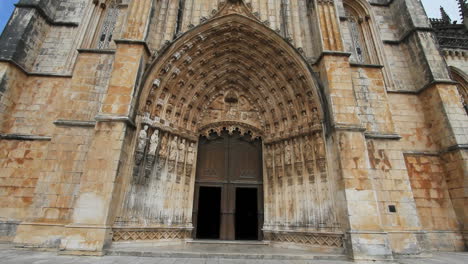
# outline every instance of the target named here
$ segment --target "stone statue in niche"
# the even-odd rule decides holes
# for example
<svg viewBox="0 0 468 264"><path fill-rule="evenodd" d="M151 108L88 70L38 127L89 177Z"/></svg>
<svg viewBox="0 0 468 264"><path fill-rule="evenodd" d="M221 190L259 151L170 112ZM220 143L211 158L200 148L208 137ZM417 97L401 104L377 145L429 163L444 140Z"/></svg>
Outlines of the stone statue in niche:
<svg viewBox="0 0 468 264"><path fill-rule="evenodd" d="M294 139L293 142L294 158L296 163L302 161L301 156L300 147L299 143L297 139Z"/></svg>
<svg viewBox="0 0 468 264"><path fill-rule="evenodd" d="M159 145L159 130L157 129L156 128L152 135L150 139L150 145L148 154L153 156L155 155Z"/></svg>
<svg viewBox="0 0 468 264"><path fill-rule="evenodd" d="M325 152L324 143L322 137L320 133L317 133L313 136L315 136L315 140L314 151L317 158L325 158Z"/></svg>
<svg viewBox="0 0 468 264"><path fill-rule="evenodd" d="M170 144L170 148L169 157L170 160L176 160L178 152L178 145L177 140L178 142L178 137L176 136L174 136Z"/></svg>
<svg viewBox="0 0 468 264"><path fill-rule="evenodd" d="M318 110L315 106L312 110L312 120L313 124L318 124L320 123L320 119L319 115Z"/></svg>
<svg viewBox="0 0 468 264"><path fill-rule="evenodd" d="M306 161L309 161L313 159L313 151L314 151L311 144L311 140L310 136L306 136L305 138L304 149L304 157Z"/></svg>
<svg viewBox="0 0 468 264"><path fill-rule="evenodd" d="M191 165L194 163L195 154L194 149L194 144L192 141L189 145L188 149L187 158L187 163Z"/></svg>
<svg viewBox="0 0 468 264"><path fill-rule="evenodd" d="M141 129L139 133L138 140L137 151L144 152L146 145L147 137L147 133L148 127L146 124L143 129Z"/></svg>
<svg viewBox="0 0 468 264"><path fill-rule="evenodd" d="M279 167L282 166L281 152L281 148L278 143L278 145L275 145L274 149L275 153L275 166Z"/></svg>
<svg viewBox="0 0 468 264"><path fill-rule="evenodd" d="M177 168L176 183L180 183L181 181L181 177L185 175L183 175L184 171L185 151L185 143L186 145L185 139L181 139L181 140L179 143L178 150L179 156Z"/></svg>
<svg viewBox="0 0 468 264"><path fill-rule="evenodd" d="M146 124L143 129L140 130L138 137L137 147L135 157L135 161L136 165L140 165L144 155L145 147L146 149L147 137L147 133L148 127Z"/></svg>
<svg viewBox="0 0 468 264"><path fill-rule="evenodd" d="M179 152L179 162L184 162L185 160L185 156L186 140L184 139L182 139L179 144L178 150Z"/></svg>
<svg viewBox="0 0 468 264"><path fill-rule="evenodd" d="M285 164L291 164L292 155L291 152L291 147L290 143L286 141L285 144Z"/></svg>
<svg viewBox="0 0 468 264"><path fill-rule="evenodd" d="M159 143L159 131L160 130L156 129L155 130L151 136L150 139L149 149L146 161L145 168L145 177L148 178L150 177L153 167L156 158L155 156Z"/></svg>
<svg viewBox="0 0 468 264"><path fill-rule="evenodd" d="M164 134L161 139L160 149L159 152L159 156L161 157L165 157L167 156L168 140L168 135L166 134Z"/></svg>
<svg viewBox="0 0 468 264"><path fill-rule="evenodd" d="M324 143L322 138L321 133L317 133L313 136L315 136L315 142L314 149L316 157L317 167L318 167L321 174L322 181L326 182L326 176L325 172L326 168L325 163L325 154L326 156Z"/></svg>

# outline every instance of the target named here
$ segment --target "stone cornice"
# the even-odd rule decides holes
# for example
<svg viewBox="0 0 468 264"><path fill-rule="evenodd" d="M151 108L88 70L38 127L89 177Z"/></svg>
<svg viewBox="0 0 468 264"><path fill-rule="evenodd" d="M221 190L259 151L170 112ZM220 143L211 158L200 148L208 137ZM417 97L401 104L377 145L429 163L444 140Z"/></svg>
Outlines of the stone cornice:
<svg viewBox="0 0 468 264"><path fill-rule="evenodd" d="M152 53L147 42L142 40L138 40L124 39L116 39L113 41L117 44L122 44L139 45L143 45L148 55L151 55Z"/></svg>
<svg viewBox="0 0 468 264"><path fill-rule="evenodd" d="M121 122L126 124L134 128L136 127L135 123L130 117L126 116L109 115L105 114L98 114L95 118L96 121L99 122Z"/></svg>
<svg viewBox="0 0 468 264"><path fill-rule="evenodd" d="M346 57L350 57L352 54L348 52L336 51L323 51L320 55L315 61L310 64L315 65L319 63L320 63L324 56L333 56Z"/></svg>
<svg viewBox="0 0 468 264"><path fill-rule="evenodd" d="M399 140L402 138L399 134L393 133L383 133L369 132L365 132L364 134L367 139L373 139L392 140Z"/></svg>
<svg viewBox="0 0 468 264"><path fill-rule="evenodd" d="M57 21L53 19L37 4L26 4L19 3L15 4L16 9L17 8L28 8L35 9L44 20L49 24L55 26L75 27L77 27L80 25L77 23L73 22Z"/></svg>
<svg viewBox="0 0 468 264"><path fill-rule="evenodd" d="M374 68L381 69L385 67L383 65L375 64L358 63L355 63L354 62L350 63L351 68L352 67L369 68Z"/></svg>
<svg viewBox="0 0 468 264"><path fill-rule="evenodd" d="M425 85L420 89L415 91L403 90L388 90L387 93L406 94L411 94L418 95L420 94L434 85L441 84L449 84L456 85L459 83L457 82L452 80L444 79L441 79L437 80L433 80Z"/></svg>
<svg viewBox="0 0 468 264"><path fill-rule="evenodd" d="M360 125L353 124L339 123L334 123L333 125L332 123L332 128L336 129L334 130L345 131L362 132L366 132L366 128Z"/></svg>
<svg viewBox="0 0 468 264"><path fill-rule="evenodd" d="M434 29L431 27L415 27L407 31L397 40L383 40L384 45L385 44L394 45L398 45L405 41L411 36L416 33L421 32L434 32Z"/></svg>
<svg viewBox="0 0 468 264"><path fill-rule="evenodd" d="M87 121L69 120L59 119L53 122L53 123L58 126L62 126L79 127L94 127L96 123L96 121Z"/></svg>
<svg viewBox="0 0 468 264"><path fill-rule="evenodd" d="M20 65L15 61L10 59L6 59L0 58L0 62L6 62L11 64L18 68L20 71L29 76L46 77L65 78L72 78L72 75L68 74L61 74L49 73L31 72L27 71L24 67Z"/></svg>
<svg viewBox="0 0 468 264"><path fill-rule="evenodd" d="M80 53L84 53L101 54L115 54L116 52L116 50L112 49L78 49L76 50Z"/></svg>
<svg viewBox="0 0 468 264"><path fill-rule="evenodd" d="M0 139L7 140L13 140L32 141L49 141L53 138L49 136L30 135L22 134L0 134Z"/></svg>

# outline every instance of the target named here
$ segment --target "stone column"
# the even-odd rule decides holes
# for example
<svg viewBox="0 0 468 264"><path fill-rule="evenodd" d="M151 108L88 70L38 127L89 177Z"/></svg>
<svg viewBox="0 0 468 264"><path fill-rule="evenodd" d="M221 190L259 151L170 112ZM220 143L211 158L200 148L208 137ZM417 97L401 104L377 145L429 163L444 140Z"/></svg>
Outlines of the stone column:
<svg viewBox="0 0 468 264"><path fill-rule="evenodd" d="M132 1L129 12L128 25L123 35L126 40L116 40L117 45L113 70L109 84L100 112L96 117L97 124L94 131L94 135L84 168L80 189L75 202L72 223L66 227L66 236L61 242L60 248L71 254L101 255L105 247L109 245L112 238L112 231L111 226L114 220L117 205L121 200L121 187L127 179L122 179L121 175L131 175L131 173L124 173L129 169L128 157L135 132L133 122L130 117L134 100L133 96L146 60L150 54L143 40L146 31L148 18L152 0Z"/></svg>

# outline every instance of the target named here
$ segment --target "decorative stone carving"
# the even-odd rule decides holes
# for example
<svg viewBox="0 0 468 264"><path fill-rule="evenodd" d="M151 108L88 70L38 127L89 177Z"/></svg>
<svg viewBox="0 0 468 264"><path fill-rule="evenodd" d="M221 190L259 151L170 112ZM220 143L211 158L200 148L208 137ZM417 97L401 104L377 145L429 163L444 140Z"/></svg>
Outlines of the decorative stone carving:
<svg viewBox="0 0 468 264"><path fill-rule="evenodd" d="M141 129L138 135L138 139L136 151L135 156L135 161L136 165L140 165L142 160L144 156L144 152L146 147L147 139L147 133L148 127L146 124L143 129Z"/></svg>
<svg viewBox="0 0 468 264"><path fill-rule="evenodd" d="M174 136L171 141L170 146L169 159L175 161L178 155L178 136Z"/></svg>
<svg viewBox="0 0 468 264"><path fill-rule="evenodd" d="M156 128L152 135L150 139L150 145L148 153L150 155L155 155L157 150L159 146L159 130L157 129Z"/></svg>

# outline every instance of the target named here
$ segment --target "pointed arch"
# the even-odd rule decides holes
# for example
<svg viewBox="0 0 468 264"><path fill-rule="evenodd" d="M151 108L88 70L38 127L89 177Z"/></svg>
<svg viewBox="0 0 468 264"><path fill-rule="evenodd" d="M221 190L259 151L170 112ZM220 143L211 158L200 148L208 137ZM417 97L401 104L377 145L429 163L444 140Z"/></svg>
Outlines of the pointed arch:
<svg viewBox="0 0 468 264"><path fill-rule="evenodd" d="M309 66L298 52L278 34L257 21L254 16L242 15L245 10L236 10L232 8L225 10L221 9L214 18L190 30L165 47L146 71L143 78L136 108L140 116L145 116L151 120L156 120L160 125L182 130L188 133L198 133L201 126L207 125L201 121L201 117L206 117L206 112L214 98L224 91L234 88L249 100L256 115L261 117L255 127L269 138L285 137L290 135L305 133L314 126L321 126L321 122L327 119L327 111L319 85ZM243 120L242 115L234 121Z"/></svg>
<svg viewBox="0 0 468 264"><path fill-rule="evenodd" d="M457 87L461 98L460 98L464 107L468 114L468 75L464 72L456 67L450 66L449 68L452 79L458 83Z"/></svg>

